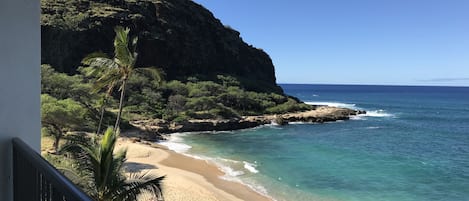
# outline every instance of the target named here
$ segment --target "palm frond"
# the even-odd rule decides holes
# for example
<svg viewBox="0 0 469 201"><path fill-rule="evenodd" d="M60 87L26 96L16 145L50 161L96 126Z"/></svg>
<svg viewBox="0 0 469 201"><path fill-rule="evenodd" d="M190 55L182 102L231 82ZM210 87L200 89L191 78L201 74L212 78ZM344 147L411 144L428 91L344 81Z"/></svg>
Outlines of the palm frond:
<svg viewBox="0 0 469 201"><path fill-rule="evenodd" d="M70 163L64 166L60 166L59 169L63 171L69 178L84 189L89 195L94 197L97 192L95 186L95 177L96 161L94 152L96 152L91 149L94 147L93 139L86 142L83 140L71 139L60 149L59 153L63 154L67 160L67 155L71 158Z"/></svg>
<svg viewBox="0 0 469 201"><path fill-rule="evenodd" d="M77 170L91 174L93 179L96 186L103 184L100 179L103 172L101 168L101 163L100 146L98 146L97 140L98 139L94 138L86 142L75 141L75 143L72 142L65 145L63 147L60 151L70 153L74 159Z"/></svg>
<svg viewBox="0 0 469 201"><path fill-rule="evenodd" d="M92 176L88 174L84 174L86 173L83 171L77 171L76 166L75 168L72 164L71 166L65 167L66 166L56 167L59 170L71 180L75 183L79 185L84 187L88 185L92 179Z"/></svg>
<svg viewBox="0 0 469 201"><path fill-rule="evenodd" d="M113 163L114 162L113 153L118 133L118 131L114 132L112 128L108 128L105 132L103 137L99 146L100 148L99 157L100 155L99 168L101 173L98 179L99 179L99 183L98 188L101 189L105 187L105 185L109 179L110 175L112 175Z"/></svg>
<svg viewBox="0 0 469 201"><path fill-rule="evenodd" d="M135 62L135 58L133 52L130 51L129 46L129 42L128 35L130 31L130 29L128 28L124 28L120 26L116 26L115 28L116 36L114 42L114 51L115 57L114 61L120 65L120 66L129 67L133 67Z"/></svg>
<svg viewBox="0 0 469 201"><path fill-rule="evenodd" d="M120 74L119 69L109 69L103 73L96 81L93 86L93 91L98 91L104 88L106 89L107 94L111 94L116 85L118 85L121 79L121 75Z"/></svg>
<svg viewBox="0 0 469 201"><path fill-rule="evenodd" d="M162 189L161 185L163 180L164 180L165 176L158 177L151 175L148 172L144 174L130 174L126 182L117 193L115 196L115 200L120 200L127 201L136 200L139 195L144 196L148 196L155 197L159 200L163 200Z"/></svg>
<svg viewBox="0 0 469 201"><path fill-rule="evenodd" d="M87 66L85 67L80 67L79 66L78 71L87 78L94 78L98 77L98 69L96 69L96 67Z"/></svg>
<svg viewBox="0 0 469 201"><path fill-rule="evenodd" d="M90 65L90 61L91 63L93 59L100 58L108 58L109 60L109 56L106 54L102 52L95 52L88 54L83 60L82 58L82 63L86 65Z"/></svg>
<svg viewBox="0 0 469 201"><path fill-rule="evenodd" d="M132 50L132 52L136 53L137 44L138 42L138 37L134 37L132 40L131 46ZM136 55L135 56L136 58Z"/></svg>
<svg viewBox="0 0 469 201"><path fill-rule="evenodd" d="M82 60L82 64L86 65L90 67L96 68L92 71L87 71L85 75L86 76L92 76L98 74L103 71L107 68L118 68L117 64L104 53L100 52L96 52L88 55Z"/></svg>
<svg viewBox="0 0 469 201"><path fill-rule="evenodd" d="M97 81L93 84L92 93L97 93L101 91L101 89L105 89L105 91L107 95L111 95L114 90L114 89L118 84L120 81L121 80L108 79L106 80L101 80Z"/></svg>
<svg viewBox="0 0 469 201"><path fill-rule="evenodd" d="M84 64L89 66L79 70L87 77L92 77L97 78L94 84L91 93L97 93L103 89L106 89L106 94L111 94L114 88L117 84L117 80L121 79L120 78L119 73L119 66L115 61L111 59L105 54L101 52L97 52L90 54L82 60L83 65Z"/></svg>
<svg viewBox="0 0 469 201"><path fill-rule="evenodd" d="M163 82L165 74L163 70L161 68L151 67L146 67L144 68L137 68L135 69L137 73L138 72L147 75L149 75L151 79L152 79L158 83L159 84L161 84Z"/></svg>

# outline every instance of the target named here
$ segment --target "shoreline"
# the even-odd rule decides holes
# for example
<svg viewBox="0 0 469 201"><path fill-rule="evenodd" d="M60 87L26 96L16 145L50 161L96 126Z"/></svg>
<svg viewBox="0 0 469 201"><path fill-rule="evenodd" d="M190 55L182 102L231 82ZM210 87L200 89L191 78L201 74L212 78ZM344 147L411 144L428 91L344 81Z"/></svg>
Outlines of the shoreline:
<svg viewBox="0 0 469 201"><path fill-rule="evenodd" d="M176 124L157 119L135 121L131 124L140 129L123 133L122 140L118 143L120 147L127 147L128 151L127 157L126 168L131 171L139 171L148 172L152 174L163 175L167 176L163 182L163 194L166 200L187 201L204 201L229 200L238 201L242 200L273 201L274 199L257 191L248 185L241 182L228 180L221 178L226 175L218 165L210 161L188 156L170 149L166 145L153 143L156 140L166 139L165 135L169 135L173 133L210 132L218 132L249 129L274 123L280 125L299 122L306 123L321 123L341 121L350 119L350 117L367 113L365 111L329 106L317 106L314 110L273 115L246 116L239 119L214 119L192 120Z"/></svg>
<svg viewBox="0 0 469 201"><path fill-rule="evenodd" d="M127 148L127 159L125 167L130 172L147 172L151 174L162 175L167 176L163 182L163 195L167 201L192 201L231 200L235 201L246 200L272 201L273 199L266 196L252 189L248 186L239 182L227 180L220 178L226 174L219 169L217 165L205 160L198 159L175 152L162 145L144 141L140 142L135 142L132 138L123 137L118 143L118 148Z"/></svg>
<svg viewBox="0 0 469 201"><path fill-rule="evenodd" d="M236 119L193 119L178 123L170 122L160 119L155 119L139 120L131 122L131 125L140 130L146 132L146 136L142 135L139 137L146 137L147 140L163 139L161 134L165 134L189 132L223 131L228 131L252 128L273 123L283 125L295 122L316 123L334 122L341 120L348 120L352 116L363 114L366 114L366 111L353 109L329 106L321 106L315 105L315 109L307 111L286 113L284 114L270 114L254 116L246 116Z"/></svg>

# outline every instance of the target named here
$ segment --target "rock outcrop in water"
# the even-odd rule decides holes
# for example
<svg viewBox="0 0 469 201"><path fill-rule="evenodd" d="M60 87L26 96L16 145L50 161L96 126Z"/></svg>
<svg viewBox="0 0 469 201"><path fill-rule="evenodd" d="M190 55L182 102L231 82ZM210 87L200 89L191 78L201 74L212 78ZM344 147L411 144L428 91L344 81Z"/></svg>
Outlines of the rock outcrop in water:
<svg viewBox="0 0 469 201"><path fill-rule="evenodd" d="M151 133L165 133L186 132L209 131L226 131L250 128L256 127L262 125L274 123L280 120L285 124L292 122L301 122L318 123L331 122L341 120L347 120L352 116L366 113L365 111L325 106L318 106L316 109L304 112L290 113L279 115L272 115L250 116L243 117L240 119L228 119L216 120L212 119L202 120L191 120L178 123L165 121L160 119L135 121L131 122L132 125L143 130L145 130Z"/></svg>
<svg viewBox="0 0 469 201"><path fill-rule="evenodd" d="M90 0L41 0L42 63L50 64L59 71L73 74L83 58L89 53L101 51L112 55L114 34L113 27L120 25L130 27L133 33L139 36L138 50L139 57L137 66L154 66L162 68L166 72L168 80L176 79L183 80L193 76L206 80L212 80L217 74L230 75L239 78L243 86L248 90L258 91L277 92L281 93L282 89L276 85L274 67L270 58L264 51L247 44L240 37L240 33L224 25L209 11L200 5L190 0L154 0L118 1Z"/></svg>

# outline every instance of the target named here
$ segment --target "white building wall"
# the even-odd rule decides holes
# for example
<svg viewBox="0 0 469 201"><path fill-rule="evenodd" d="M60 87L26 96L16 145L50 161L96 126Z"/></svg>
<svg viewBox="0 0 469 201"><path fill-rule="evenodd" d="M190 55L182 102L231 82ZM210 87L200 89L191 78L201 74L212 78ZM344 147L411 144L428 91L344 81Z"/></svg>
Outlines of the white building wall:
<svg viewBox="0 0 469 201"><path fill-rule="evenodd" d="M40 0L0 0L0 200L4 201L8 201L12 200L12 154L11 139L14 137L19 137L36 150L40 151Z"/></svg>

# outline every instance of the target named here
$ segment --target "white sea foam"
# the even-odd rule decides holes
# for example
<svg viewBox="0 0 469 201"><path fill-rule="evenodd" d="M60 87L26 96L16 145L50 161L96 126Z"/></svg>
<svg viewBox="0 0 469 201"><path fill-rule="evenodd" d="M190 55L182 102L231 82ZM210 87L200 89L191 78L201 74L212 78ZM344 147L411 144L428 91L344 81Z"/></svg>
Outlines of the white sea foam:
<svg viewBox="0 0 469 201"><path fill-rule="evenodd" d="M377 126L368 126L370 127L366 127L366 129L378 129L382 127Z"/></svg>
<svg viewBox="0 0 469 201"><path fill-rule="evenodd" d="M240 163L240 161L229 159L219 157L219 158L216 159L219 160L226 162L234 163L237 164L235 163Z"/></svg>
<svg viewBox="0 0 469 201"><path fill-rule="evenodd" d="M395 115L388 113L387 113L383 110L373 110L371 111L367 111L365 115L364 113L364 116L373 117L392 117Z"/></svg>
<svg viewBox="0 0 469 201"><path fill-rule="evenodd" d="M268 127L269 128L281 130L284 129L282 126L272 121L270 124L265 124L260 126L264 127Z"/></svg>
<svg viewBox="0 0 469 201"><path fill-rule="evenodd" d="M269 195L269 194L266 188L263 186L254 181L250 180L246 181L242 180L238 177L233 177L225 175L225 176L220 177L220 178L225 180L239 183L248 187L254 191L271 199L274 201L277 201L277 199L276 199Z"/></svg>
<svg viewBox="0 0 469 201"><path fill-rule="evenodd" d="M186 134L179 133L175 133L175 134L170 135L169 139L164 141L157 143L167 147L169 149L174 151L178 153L184 153L188 151L188 150L192 148L190 145L184 144L182 139L181 136Z"/></svg>
<svg viewBox="0 0 469 201"><path fill-rule="evenodd" d="M193 147L184 143L182 136L192 133L175 133L171 134L168 140L157 143L165 146L169 149L186 156L201 160L208 161L216 165L224 174L224 175L219 178L226 180L240 183L248 187L257 192L270 198L275 201L275 199L270 196L265 188L261 185L256 184L256 182L248 182L244 181L239 177L246 173L242 169L243 167L247 170L252 173L258 173L259 171L255 168L258 165L243 161L243 162L235 160L218 157L214 158L203 156L190 154L186 153ZM217 134L221 132L215 132Z"/></svg>
<svg viewBox="0 0 469 201"><path fill-rule="evenodd" d="M365 120L364 116L362 115L353 115L355 116L350 116L350 120Z"/></svg>
<svg viewBox="0 0 469 201"><path fill-rule="evenodd" d="M169 149L174 151L178 153L184 153L188 151L188 150L192 148L190 145L185 144L181 143L169 142L162 142L158 143L160 144L167 147Z"/></svg>
<svg viewBox="0 0 469 201"><path fill-rule="evenodd" d="M357 109L356 106L356 104L347 103L335 102L305 102L306 104L313 105L322 105L334 107L340 107L344 108Z"/></svg>
<svg viewBox="0 0 469 201"><path fill-rule="evenodd" d="M395 117L395 115L388 113L384 110L381 109L377 110L371 110L369 111L365 109L366 110L366 114L362 114L349 117L351 118L349 119L356 120L363 120L367 119L363 117ZM336 107L348 108L358 110L363 110L363 108L357 107L356 104L349 103L333 102L305 102L306 104L315 105L325 105L329 106Z"/></svg>
<svg viewBox="0 0 469 201"><path fill-rule="evenodd" d="M235 177L246 174L244 172L244 171L239 170L235 170L232 168L228 166L217 164L218 165L220 170L221 170L226 174L225 176L231 177Z"/></svg>
<svg viewBox="0 0 469 201"><path fill-rule="evenodd" d="M296 124L300 125L307 124L312 124L308 122L289 122L289 124Z"/></svg>
<svg viewBox="0 0 469 201"><path fill-rule="evenodd" d="M274 200L268 193L264 186L257 184L257 182L249 180L247 181L241 177L247 173L241 169L243 168L247 170L252 173L256 173L260 172L255 168L257 167L256 162L251 163L244 161L240 161L229 159L219 157L217 158L203 157L199 158L213 163L225 174L219 178L229 181L237 182L249 187L250 188L255 191ZM188 156L194 157L192 154ZM243 166L240 166L242 162Z"/></svg>
<svg viewBox="0 0 469 201"><path fill-rule="evenodd" d="M278 122L277 124L273 119L270 124L270 125L275 126L279 126Z"/></svg>
<svg viewBox="0 0 469 201"><path fill-rule="evenodd" d="M369 111L366 111L366 114L361 114L349 117L351 118L349 119L356 120L364 120L368 119L365 117L371 117L386 118L390 118L388 117L394 118L395 116L394 114L388 113L384 110L373 110Z"/></svg>
<svg viewBox="0 0 469 201"><path fill-rule="evenodd" d="M273 201L277 201L276 199L270 196L267 190L264 186L257 184L257 182L253 181L249 181L251 182L240 182L243 184L247 186L253 190L273 200Z"/></svg>
<svg viewBox="0 0 469 201"><path fill-rule="evenodd" d="M275 201L277 201L269 195L264 187L256 182L252 181L247 182L241 179L240 176L244 175L246 171L243 171L243 168L247 170L252 173L257 173L260 171L256 169L257 165L244 161L239 161L220 157L214 158L206 156L196 155L191 154L187 153L192 147L192 146L185 144L182 136L193 134L201 132L192 132L188 133L174 133L169 136L168 140L163 141L157 143L167 147L171 150L189 157L201 160L208 161L216 165L224 174L224 175L219 178L229 181L237 182L244 185L261 194L270 198ZM259 126L253 129L258 129L264 126ZM223 132L214 132L216 134ZM277 126L270 125L270 126L277 127Z"/></svg>
<svg viewBox="0 0 469 201"><path fill-rule="evenodd" d="M230 131L208 131L200 132L198 133L202 133L217 134L230 134L236 132L232 130L228 130Z"/></svg>
<svg viewBox="0 0 469 201"><path fill-rule="evenodd" d="M250 163L245 161L243 161L244 165L244 168L251 172L252 173L257 173L260 172L256 169L257 165L255 164Z"/></svg>
<svg viewBox="0 0 469 201"><path fill-rule="evenodd" d="M177 137L175 138L171 138L167 141L162 142L158 143L169 148L168 149L172 150L176 152L192 158L198 159L200 160L209 161L214 164L225 174L222 178L227 180L241 182L238 178L235 177L242 175L246 174L245 173L244 171L240 170L236 170L230 166L224 164L233 164L242 163L239 161L222 158L213 158L205 156L196 155L187 153L192 147L179 141Z"/></svg>

